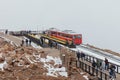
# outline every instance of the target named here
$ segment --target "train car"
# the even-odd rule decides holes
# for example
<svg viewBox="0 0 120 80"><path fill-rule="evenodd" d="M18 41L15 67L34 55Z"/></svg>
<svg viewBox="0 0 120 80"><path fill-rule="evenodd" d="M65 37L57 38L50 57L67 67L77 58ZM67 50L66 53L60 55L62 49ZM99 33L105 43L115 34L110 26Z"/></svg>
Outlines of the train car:
<svg viewBox="0 0 120 80"><path fill-rule="evenodd" d="M72 45L78 45L82 44L82 34L78 34L70 30L59 31L59 30L54 29L50 29L45 31L44 30L42 37L45 38L49 39L56 42L64 44L69 46Z"/></svg>

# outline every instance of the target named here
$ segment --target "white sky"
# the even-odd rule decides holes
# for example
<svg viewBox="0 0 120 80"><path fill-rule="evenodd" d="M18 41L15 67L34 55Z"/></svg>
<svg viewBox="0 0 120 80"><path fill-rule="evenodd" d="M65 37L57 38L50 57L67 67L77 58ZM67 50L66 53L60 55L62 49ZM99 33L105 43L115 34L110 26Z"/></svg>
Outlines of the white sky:
<svg viewBox="0 0 120 80"><path fill-rule="evenodd" d="M55 27L61 29L71 29L79 33L82 33L83 35L83 42L86 43L92 44L102 48L106 48L111 49L115 51L120 52L120 35L119 37L120 31L119 32L120 26L120 4L119 6L120 1L118 0L0 0L0 27L1 29L6 28L10 30L17 30L32 29L30 30L46 29L51 27Z"/></svg>

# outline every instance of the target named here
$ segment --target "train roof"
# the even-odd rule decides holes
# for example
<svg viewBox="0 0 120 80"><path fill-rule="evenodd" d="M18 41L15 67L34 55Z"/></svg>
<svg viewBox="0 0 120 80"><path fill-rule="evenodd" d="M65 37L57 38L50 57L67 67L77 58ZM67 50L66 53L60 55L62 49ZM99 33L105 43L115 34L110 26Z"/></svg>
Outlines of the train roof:
<svg viewBox="0 0 120 80"><path fill-rule="evenodd" d="M76 33L76 35L79 34L71 30L64 30L62 31L58 29L54 28L50 28L49 31L53 31L63 33L75 35Z"/></svg>
<svg viewBox="0 0 120 80"><path fill-rule="evenodd" d="M77 33L71 30L66 30L62 31L62 32L70 34L77 34Z"/></svg>

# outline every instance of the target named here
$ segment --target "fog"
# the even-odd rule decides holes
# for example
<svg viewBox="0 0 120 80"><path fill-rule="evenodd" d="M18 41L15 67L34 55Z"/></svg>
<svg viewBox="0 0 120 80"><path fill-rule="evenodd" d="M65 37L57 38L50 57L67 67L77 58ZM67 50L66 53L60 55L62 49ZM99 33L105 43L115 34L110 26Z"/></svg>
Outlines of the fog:
<svg viewBox="0 0 120 80"><path fill-rule="evenodd" d="M62 30L66 29L70 29L78 33L81 33L83 37L83 43L86 43L94 45L101 48L105 48L110 49L117 52L120 52L120 35L119 37L120 31L119 32L120 28L120 4L119 6L120 1L118 0L0 0L0 29L19 30L43 30L47 29L51 27L54 27Z"/></svg>

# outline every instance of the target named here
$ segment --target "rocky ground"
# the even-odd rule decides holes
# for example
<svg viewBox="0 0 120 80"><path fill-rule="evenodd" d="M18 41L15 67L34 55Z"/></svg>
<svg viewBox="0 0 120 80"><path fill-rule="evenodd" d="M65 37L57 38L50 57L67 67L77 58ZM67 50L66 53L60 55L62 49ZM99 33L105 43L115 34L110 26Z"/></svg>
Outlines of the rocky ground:
<svg viewBox="0 0 120 80"><path fill-rule="evenodd" d="M27 47L23 46L24 47L17 47L6 41L3 40L5 39L0 38L0 80L86 80L83 75L87 74L86 73L82 74L79 73L81 72L77 72L71 75L68 75L65 69L65 68L62 64L60 58L55 54L53 57L52 50L50 49L36 49L31 46ZM53 49L54 53L56 52Z"/></svg>

